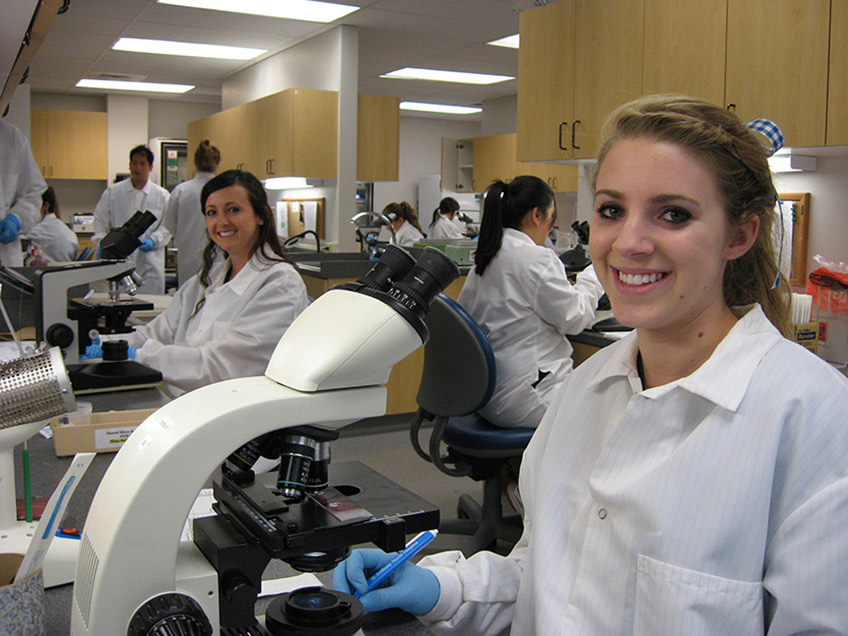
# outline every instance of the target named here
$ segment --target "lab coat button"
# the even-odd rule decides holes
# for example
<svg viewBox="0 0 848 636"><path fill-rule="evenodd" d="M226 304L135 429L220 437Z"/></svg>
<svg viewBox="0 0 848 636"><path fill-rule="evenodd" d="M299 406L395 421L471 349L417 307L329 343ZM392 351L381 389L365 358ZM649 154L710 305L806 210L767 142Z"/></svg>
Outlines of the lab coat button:
<svg viewBox="0 0 848 636"><path fill-rule="evenodd" d="M608 512L607 514L607 509L603 508L600 508L598 512L598 517L602 520L606 519Z"/></svg>

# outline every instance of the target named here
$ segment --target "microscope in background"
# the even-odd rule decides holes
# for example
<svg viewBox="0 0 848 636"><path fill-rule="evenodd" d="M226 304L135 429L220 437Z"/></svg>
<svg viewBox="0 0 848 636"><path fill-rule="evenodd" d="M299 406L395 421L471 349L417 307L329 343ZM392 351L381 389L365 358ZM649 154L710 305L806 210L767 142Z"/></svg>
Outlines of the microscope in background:
<svg viewBox="0 0 848 636"><path fill-rule="evenodd" d="M384 214L371 211L363 211L354 215L351 219L351 224L355 225L356 240L360 245L360 251L370 253L371 258L376 259L380 257L386 249L386 244L379 241L380 228L387 227L391 234L391 244L396 244L396 234L390 218Z"/></svg>
<svg viewBox="0 0 848 636"><path fill-rule="evenodd" d="M141 245L139 238L157 219L150 211L138 211L122 227L111 230L100 243L99 255L102 260L47 267L36 271L32 292L36 295L36 341L61 348L75 393L106 391L154 386L162 380L161 373L126 358L126 350L121 357L119 345L112 348L118 352L102 363L81 363L80 357L91 342L91 333L112 334L128 333L133 329L125 324L132 311L153 309L153 303L122 297L123 292L133 297L137 292L139 280L133 264L124 260ZM108 282L108 301L98 301L85 298L69 298L69 289L104 280Z"/></svg>
<svg viewBox="0 0 848 636"><path fill-rule="evenodd" d="M426 247L417 263L404 249L390 245L381 259L359 281L338 286L316 299L292 324L278 343L264 375L215 383L183 395L156 411L137 428L114 458L95 495L86 520L75 582L71 627L72 636L191 634L200 635L354 634L362 617L362 604L352 596L322 588L303 588L273 600L261 625L254 615L263 571L272 557L303 571L328 571L349 554L350 546L370 542L390 552L404 548L407 535L438 527L439 509L356 461L329 466L329 446L346 424L386 413L386 383L393 366L429 340L424 318L434 297L460 274L455 264L438 250ZM182 529L196 496L212 474L216 515L193 520L194 540L180 543ZM257 475L251 470L260 455L280 462L279 471Z"/></svg>

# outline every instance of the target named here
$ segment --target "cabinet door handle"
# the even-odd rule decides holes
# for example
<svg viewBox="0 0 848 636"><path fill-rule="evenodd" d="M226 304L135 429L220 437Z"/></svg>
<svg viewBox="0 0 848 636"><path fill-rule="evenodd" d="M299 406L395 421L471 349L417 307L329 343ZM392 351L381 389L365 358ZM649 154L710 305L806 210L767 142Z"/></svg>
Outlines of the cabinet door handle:
<svg viewBox="0 0 848 636"><path fill-rule="evenodd" d="M581 120L576 120L573 122L572 129L572 140L571 144L573 149L575 150L579 150L581 146L577 146L575 142L576 129L578 124L581 124Z"/></svg>
<svg viewBox="0 0 848 636"><path fill-rule="evenodd" d="M568 122L560 122L559 126L558 135L558 144L560 149L568 152L569 148L563 145L563 129L568 127Z"/></svg>
<svg viewBox="0 0 848 636"><path fill-rule="evenodd" d="M736 108L736 104L734 103L729 103L726 107L726 109L730 111L735 113Z"/></svg>

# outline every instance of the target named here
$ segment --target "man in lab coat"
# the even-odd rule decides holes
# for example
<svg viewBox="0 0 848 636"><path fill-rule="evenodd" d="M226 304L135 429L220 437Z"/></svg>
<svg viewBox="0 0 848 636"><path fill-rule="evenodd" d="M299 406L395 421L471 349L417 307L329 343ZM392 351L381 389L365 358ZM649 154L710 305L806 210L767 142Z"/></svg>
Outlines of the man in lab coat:
<svg viewBox="0 0 848 636"><path fill-rule="evenodd" d="M139 237L142 245L129 256L128 260L134 263L136 271L143 279L138 292L149 294L165 294L165 248L171 238L171 234L162 223L169 196L167 190L149 180L154 160L153 152L147 146L141 145L130 150L130 178L110 185L103 193L94 211L94 233L91 240L99 249L99 243L111 229L120 228L138 211L151 211L158 220Z"/></svg>
<svg viewBox="0 0 848 636"><path fill-rule="evenodd" d="M0 119L0 263L7 266L23 266L22 248L19 236L28 231L40 221L41 194L48 188L34 160L28 140L15 126Z"/></svg>

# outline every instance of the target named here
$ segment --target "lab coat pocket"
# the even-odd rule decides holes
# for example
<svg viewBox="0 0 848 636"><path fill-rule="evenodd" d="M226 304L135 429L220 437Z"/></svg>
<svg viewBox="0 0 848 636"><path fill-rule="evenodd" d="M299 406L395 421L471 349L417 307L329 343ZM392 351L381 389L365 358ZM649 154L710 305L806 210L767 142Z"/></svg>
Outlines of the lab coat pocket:
<svg viewBox="0 0 848 636"><path fill-rule="evenodd" d="M764 632L763 605L763 591L761 582L747 582L720 577L663 563L639 554L637 558L637 568L633 636L711 636L722 635L745 636L761 636Z"/></svg>

